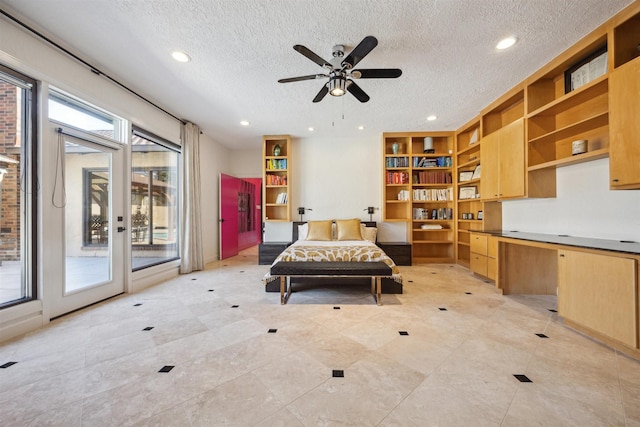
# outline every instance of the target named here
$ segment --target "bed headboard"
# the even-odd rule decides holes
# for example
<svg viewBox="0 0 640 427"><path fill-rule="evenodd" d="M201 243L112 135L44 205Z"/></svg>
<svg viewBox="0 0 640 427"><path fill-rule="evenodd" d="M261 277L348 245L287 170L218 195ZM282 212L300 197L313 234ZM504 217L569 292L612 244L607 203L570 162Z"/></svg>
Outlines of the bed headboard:
<svg viewBox="0 0 640 427"><path fill-rule="evenodd" d="M298 226L306 223L306 221L294 221L292 227L292 242L294 242L298 240ZM376 227L377 223L374 221L360 221L367 227Z"/></svg>

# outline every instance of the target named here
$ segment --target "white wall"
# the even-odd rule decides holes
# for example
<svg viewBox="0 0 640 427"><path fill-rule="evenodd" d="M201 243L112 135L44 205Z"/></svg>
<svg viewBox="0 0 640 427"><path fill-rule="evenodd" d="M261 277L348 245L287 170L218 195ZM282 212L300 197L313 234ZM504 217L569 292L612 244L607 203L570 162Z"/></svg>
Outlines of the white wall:
<svg viewBox="0 0 640 427"><path fill-rule="evenodd" d="M622 240L640 241L640 190L609 190L609 159L603 159L557 169L557 197L550 199L536 199L503 202L503 229L556 234L568 234L574 236Z"/></svg>

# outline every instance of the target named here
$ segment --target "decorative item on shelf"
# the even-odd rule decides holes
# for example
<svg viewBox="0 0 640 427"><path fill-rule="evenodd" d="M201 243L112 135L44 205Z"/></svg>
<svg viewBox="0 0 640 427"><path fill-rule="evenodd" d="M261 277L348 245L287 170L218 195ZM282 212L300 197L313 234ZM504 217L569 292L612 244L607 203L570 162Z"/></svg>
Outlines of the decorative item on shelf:
<svg viewBox="0 0 640 427"><path fill-rule="evenodd" d="M394 142L392 145L392 153L395 154L399 154L399 152L400 146L398 142Z"/></svg>
<svg viewBox="0 0 640 427"><path fill-rule="evenodd" d="M431 137L425 137L424 140L424 149L423 153L435 153L435 151L433 145L433 138Z"/></svg>
<svg viewBox="0 0 640 427"><path fill-rule="evenodd" d="M481 178L481 166L479 163L475 168L472 175L472 179L477 179Z"/></svg>
<svg viewBox="0 0 640 427"><path fill-rule="evenodd" d="M483 220L483 211L478 211L477 215L477 219L479 220Z"/></svg>
<svg viewBox="0 0 640 427"><path fill-rule="evenodd" d="M469 171L459 172L459 182L461 182L470 181L472 178L473 180L473 172Z"/></svg>
<svg viewBox="0 0 640 427"><path fill-rule="evenodd" d="M469 144L470 145L474 144L474 143L478 142L478 128L476 128L473 132L470 137Z"/></svg>
<svg viewBox="0 0 640 427"><path fill-rule="evenodd" d="M460 187L459 190L459 199L472 199L476 198L476 189L475 185L470 187Z"/></svg>
<svg viewBox="0 0 640 427"><path fill-rule="evenodd" d="M279 144L276 144L273 148L273 155L276 156L280 156L281 152L281 148Z"/></svg>
<svg viewBox="0 0 640 427"><path fill-rule="evenodd" d="M587 151L587 145L588 141L584 139L580 139L582 140L574 140L571 145L572 149L572 155L576 155L586 153Z"/></svg>
<svg viewBox="0 0 640 427"><path fill-rule="evenodd" d="M311 211L313 209L302 207L298 207L298 213L300 216L300 220L302 223L303 219L303 216L307 210Z"/></svg>

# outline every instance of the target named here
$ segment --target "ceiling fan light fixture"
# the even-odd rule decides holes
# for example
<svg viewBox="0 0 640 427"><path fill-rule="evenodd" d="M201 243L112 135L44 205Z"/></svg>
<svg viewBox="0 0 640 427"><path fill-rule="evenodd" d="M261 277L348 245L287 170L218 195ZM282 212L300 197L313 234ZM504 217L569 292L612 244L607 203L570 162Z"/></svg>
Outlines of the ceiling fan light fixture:
<svg viewBox="0 0 640 427"><path fill-rule="evenodd" d="M343 77L333 77L329 82L329 93L333 96L343 96L346 92L346 79Z"/></svg>

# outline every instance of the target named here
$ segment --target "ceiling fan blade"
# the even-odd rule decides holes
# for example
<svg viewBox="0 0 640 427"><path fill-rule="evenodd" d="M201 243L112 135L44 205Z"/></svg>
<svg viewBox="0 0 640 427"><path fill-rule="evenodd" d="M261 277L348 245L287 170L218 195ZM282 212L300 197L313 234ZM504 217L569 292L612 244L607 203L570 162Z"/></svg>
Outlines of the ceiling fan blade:
<svg viewBox="0 0 640 427"><path fill-rule="evenodd" d="M369 101L370 97L354 82L350 80L349 79L349 83L347 86L347 91L349 92L357 98L360 102L364 103L368 101Z"/></svg>
<svg viewBox="0 0 640 427"><path fill-rule="evenodd" d="M295 50L322 67L326 67L332 69L332 65L306 47L301 45L294 45L294 50Z"/></svg>
<svg viewBox="0 0 640 427"><path fill-rule="evenodd" d="M316 74L312 75L300 76L298 77L286 78L278 80L279 83L285 83L301 81L318 79L328 77L328 75L320 74Z"/></svg>
<svg viewBox="0 0 640 427"><path fill-rule="evenodd" d="M351 71L350 77L355 78L367 79L368 78L397 78L402 75L402 71L399 69L359 69Z"/></svg>
<svg viewBox="0 0 640 427"><path fill-rule="evenodd" d="M328 85L325 84L315 97L313 100L314 103L320 102L326 95L328 92Z"/></svg>
<svg viewBox="0 0 640 427"><path fill-rule="evenodd" d="M367 36L356 46L342 62L341 64L343 68L350 69L354 67L358 63L369 53L377 46L378 42L376 38L372 36Z"/></svg>

